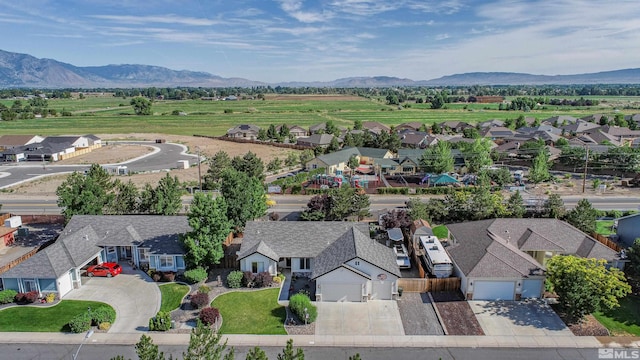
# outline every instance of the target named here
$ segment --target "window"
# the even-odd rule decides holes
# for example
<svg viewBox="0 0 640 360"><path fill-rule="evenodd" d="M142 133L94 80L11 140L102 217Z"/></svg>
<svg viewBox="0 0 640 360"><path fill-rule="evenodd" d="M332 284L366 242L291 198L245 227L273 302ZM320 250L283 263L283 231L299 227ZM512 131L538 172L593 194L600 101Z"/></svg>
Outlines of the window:
<svg viewBox="0 0 640 360"><path fill-rule="evenodd" d="M358 266L360 265L360 262L359 261L355 261L355 265Z"/></svg>
<svg viewBox="0 0 640 360"><path fill-rule="evenodd" d="M170 256L163 255L159 256L159 268L173 268L174 266L174 260L173 256Z"/></svg>
<svg viewBox="0 0 640 360"><path fill-rule="evenodd" d="M112 254L116 253L116 247L112 246L108 246L107 248L107 252L108 254Z"/></svg>
<svg viewBox="0 0 640 360"><path fill-rule="evenodd" d="M310 258L300 258L299 261L299 268L302 270L310 270Z"/></svg>
<svg viewBox="0 0 640 360"><path fill-rule="evenodd" d="M406 173L412 173L414 171L414 167L410 166L406 166L402 168L402 171Z"/></svg>
<svg viewBox="0 0 640 360"><path fill-rule="evenodd" d="M285 258L285 267L287 268L291 268L291 258Z"/></svg>
<svg viewBox="0 0 640 360"><path fill-rule="evenodd" d="M312 164L312 169L317 169L318 168L317 164Z"/></svg>
<svg viewBox="0 0 640 360"><path fill-rule="evenodd" d="M142 261L148 261L149 259L149 257L148 252L149 254L149 249L138 249L139 255L139 260Z"/></svg>
<svg viewBox="0 0 640 360"><path fill-rule="evenodd" d="M34 279L25 279L23 280L24 288L24 292L37 291L36 283Z"/></svg>

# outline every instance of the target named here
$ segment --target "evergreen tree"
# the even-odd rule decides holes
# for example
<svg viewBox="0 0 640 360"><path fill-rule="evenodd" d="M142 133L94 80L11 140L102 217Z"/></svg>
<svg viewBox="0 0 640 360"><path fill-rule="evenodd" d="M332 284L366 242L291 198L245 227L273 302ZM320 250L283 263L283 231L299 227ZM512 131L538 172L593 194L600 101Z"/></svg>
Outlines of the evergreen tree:
<svg viewBox="0 0 640 360"><path fill-rule="evenodd" d="M425 172L429 173L438 174L447 173L453 170L454 166L454 160L451 152L451 148L449 143L445 141L440 141L434 146L427 148L419 159L420 165Z"/></svg>
<svg viewBox="0 0 640 360"><path fill-rule="evenodd" d="M525 208L523 199L519 191L517 191L511 195L507 202L506 211L510 217L515 218L522 218L526 212L526 208Z"/></svg>
<svg viewBox="0 0 640 360"><path fill-rule="evenodd" d="M566 220L572 225L587 234L590 235L595 232L596 228L597 211L587 199L581 199L577 204L575 208L567 213Z"/></svg>
<svg viewBox="0 0 640 360"><path fill-rule="evenodd" d="M530 181L536 184L550 179L551 175L549 171L549 166L548 157L545 150L541 150L534 159L532 166L527 176Z"/></svg>

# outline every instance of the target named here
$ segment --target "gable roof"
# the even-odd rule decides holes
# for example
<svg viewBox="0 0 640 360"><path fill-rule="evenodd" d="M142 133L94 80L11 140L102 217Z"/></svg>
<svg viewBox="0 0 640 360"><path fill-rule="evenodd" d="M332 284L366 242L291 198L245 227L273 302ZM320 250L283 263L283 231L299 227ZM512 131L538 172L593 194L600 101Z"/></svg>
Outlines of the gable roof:
<svg viewBox="0 0 640 360"><path fill-rule="evenodd" d="M245 228L243 240L238 256L239 260L256 253L260 254L277 261L280 257L314 258L313 277L317 277L342 265L347 261L357 257L393 274L400 276L395 257L392 250L369 238L368 234L369 230L367 223L335 222L271 222L249 221Z"/></svg>
<svg viewBox="0 0 640 360"><path fill-rule="evenodd" d="M9 147L10 146L18 146L25 145L43 140L43 138L39 136L35 135L2 135L0 138L0 147L5 146Z"/></svg>
<svg viewBox="0 0 640 360"><path fill-rule="evenodd" d="M249 124L241 124L231 128L227 131L227 134L244 133L242 132L258 133L260 129L260 127L255 125Z"/></svg>

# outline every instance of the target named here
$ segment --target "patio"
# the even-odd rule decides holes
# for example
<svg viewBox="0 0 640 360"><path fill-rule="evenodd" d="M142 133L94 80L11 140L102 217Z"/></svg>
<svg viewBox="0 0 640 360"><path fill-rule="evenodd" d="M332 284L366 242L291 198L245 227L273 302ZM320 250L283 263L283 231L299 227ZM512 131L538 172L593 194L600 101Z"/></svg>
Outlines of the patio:
<svg viewBox="0 0 640 360"><path fill-rule="evenodd" d="M291 295L295 294L301 291L307 293L312 301L315 301L315 281L310 279L310 273L296 272L291 273L289 270L283 270L283 274L285 275L285 282L283 285L278 301L284 305L288 305L288 301Z"/></svg>

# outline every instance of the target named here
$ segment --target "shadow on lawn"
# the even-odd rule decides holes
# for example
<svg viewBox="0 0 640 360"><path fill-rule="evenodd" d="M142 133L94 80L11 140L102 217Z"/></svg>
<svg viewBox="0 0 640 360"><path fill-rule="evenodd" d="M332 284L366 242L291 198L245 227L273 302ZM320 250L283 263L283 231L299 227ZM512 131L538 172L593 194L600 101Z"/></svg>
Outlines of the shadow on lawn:
<svg viewBox="0 0 640 360"><path fill-rule="evenodd" d="M620 323L624 324L628 326L634 326L632 325L640 326L640 296L629 295L620 301L620 307L611 310L607 310L602 312L605 316L609 317Z"/></svg>

